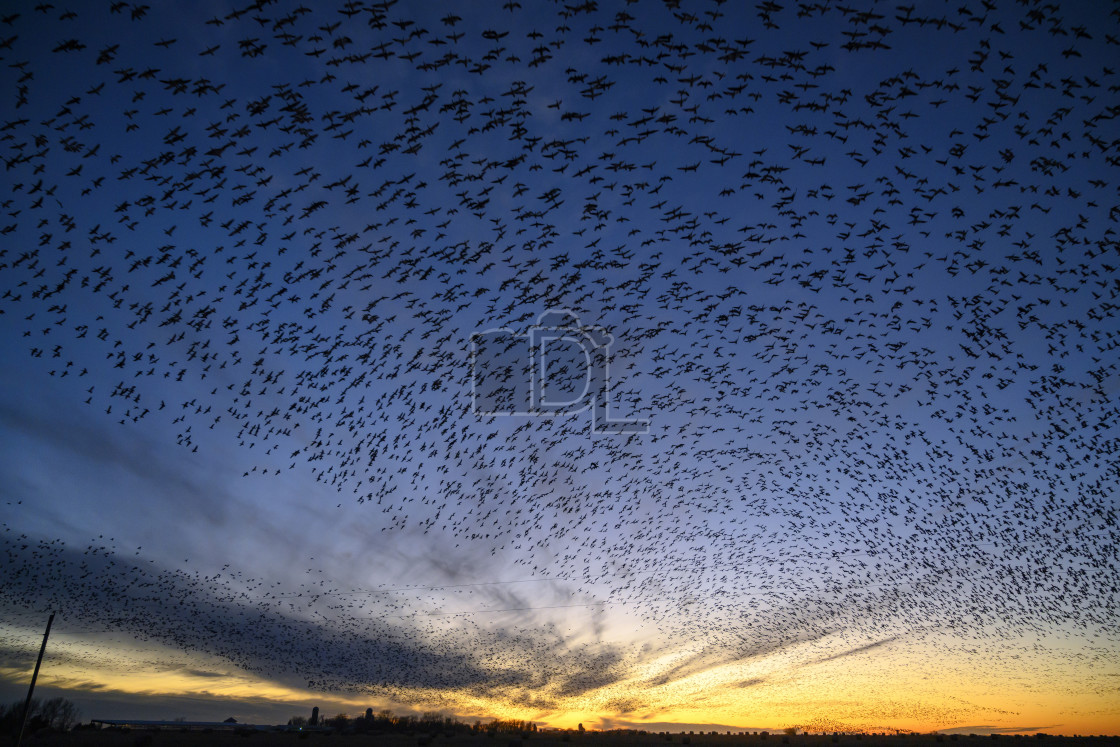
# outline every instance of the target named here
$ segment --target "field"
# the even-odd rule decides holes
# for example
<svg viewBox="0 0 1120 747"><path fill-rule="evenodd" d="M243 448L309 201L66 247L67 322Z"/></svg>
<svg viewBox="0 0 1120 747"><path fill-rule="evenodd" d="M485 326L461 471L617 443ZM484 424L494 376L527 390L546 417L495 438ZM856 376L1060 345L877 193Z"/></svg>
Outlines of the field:
<svg viewBox="0 0 1120 747"><path fill-rule="evenodd" d="M404 733L365 734L205 731L172 731L103 729L65 733L44 732L26 737L23 742L31 747L316 747L520 747L666 747L686 744L694 747L893 747L976 747L998 743L1006 747L1025 747L1043 744L1047 747L1101 747L1120 744L1120 737L1100 737L925 735L811 735L699 734L673 734L665 736L652 733L626 732L588 732L583 735L560 732L538 732L523 740L507 734L488 735L471 733L442 734ZM15 745L15 738L0 738L0 746Z"/></svg>

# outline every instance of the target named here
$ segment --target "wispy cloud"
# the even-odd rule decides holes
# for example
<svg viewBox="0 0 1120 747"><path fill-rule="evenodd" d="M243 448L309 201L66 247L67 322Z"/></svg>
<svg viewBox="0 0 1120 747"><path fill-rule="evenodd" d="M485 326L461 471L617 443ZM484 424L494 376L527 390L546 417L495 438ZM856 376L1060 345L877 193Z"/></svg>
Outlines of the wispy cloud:
<svg viewBox="0 0 1120 747"><path fill-rule="evenodd" d="M1007 726L979 725L957 726L936 729L937 732L948 734L977 734L981 735L1000 734L1026 734L1042 732L1059 732L1065 724L1059 724L1027 726Z"/></svg>
<svg viewBox="0 0 1120 747"><path fill-rule="evenodd" d="M901 637L896 635L864 645L853 648L834 654L814 659L806 663L805 666L813 665L827 662L868 652L874 650L890 643Z"/></svg>

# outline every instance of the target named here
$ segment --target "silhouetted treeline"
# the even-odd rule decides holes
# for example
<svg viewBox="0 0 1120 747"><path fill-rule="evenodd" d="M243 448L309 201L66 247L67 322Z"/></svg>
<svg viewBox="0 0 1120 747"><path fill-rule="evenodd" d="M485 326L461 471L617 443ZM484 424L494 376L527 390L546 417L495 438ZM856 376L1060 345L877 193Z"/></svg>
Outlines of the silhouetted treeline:
<svg viewBox="0 0 1120 747"><path fill-rule="evenodd" d="M537 730L536 725L528 721L508 719L494 719L486 723L477 720L472 724L451 716L430 712L419 714L397 715L387 709L375 713L368 708L365 714L356 717L343 713L321 719L320 726L342 731L359 733L376 732L416 732L453 734L457 733L528 734ZM303 727L308 726L308 718L294 715L288 722L288 726Z"/></svg>
<svg viewBox="0 0 1120 747"><path fill-rule="evenodd" d="M72 702L65 698L58 697L45 701L32 699L25 732L32 733L49 728L61 731L69 730L79 721L80 711ZM0 733L17 733L20 727L25 701L21 699L6 706L0 706Z"/></svg>

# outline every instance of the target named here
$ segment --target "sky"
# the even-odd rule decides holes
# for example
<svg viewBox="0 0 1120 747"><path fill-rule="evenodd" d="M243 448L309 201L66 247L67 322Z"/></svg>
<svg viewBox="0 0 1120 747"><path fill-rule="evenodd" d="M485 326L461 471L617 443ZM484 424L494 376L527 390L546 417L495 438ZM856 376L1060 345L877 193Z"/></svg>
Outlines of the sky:
<svg viewBox="0 0 1120 747"><path fill-rule="evenodd" d="M0 152L5 162L0 251L0 698L23 698L49 613L57 613L36 692L71 697L89 718L178 718L282 724L292 715L373 710L529 720L547 726L1120 734L1116 524L1120 422L1117 79L1120 14L1103 4L496 2L299 3L25 3L0 15Z"/></svg>

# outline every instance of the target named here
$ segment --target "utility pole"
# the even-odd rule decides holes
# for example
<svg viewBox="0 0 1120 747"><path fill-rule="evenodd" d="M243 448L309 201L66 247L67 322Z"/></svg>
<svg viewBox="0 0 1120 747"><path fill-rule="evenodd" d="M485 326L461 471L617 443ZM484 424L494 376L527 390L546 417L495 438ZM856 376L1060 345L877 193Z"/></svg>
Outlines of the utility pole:
<svg viewBox="0 0 1120 747"><path fill-rule="evenodd" d="M34 689L41 664L44 655L45 649L55 614L51 612L31 681L27 697L23 711L19 733L17 740L16 747L20 747L30 708Z"/></svg>

